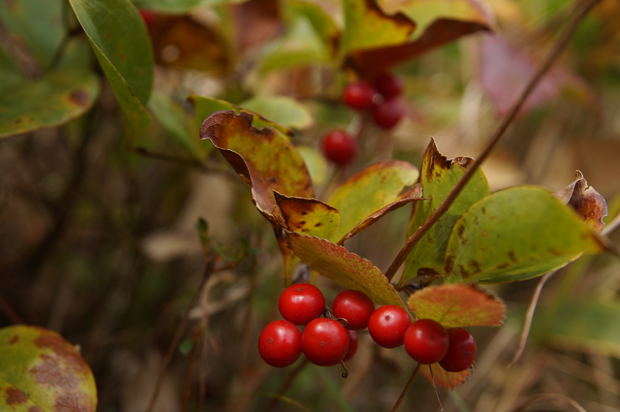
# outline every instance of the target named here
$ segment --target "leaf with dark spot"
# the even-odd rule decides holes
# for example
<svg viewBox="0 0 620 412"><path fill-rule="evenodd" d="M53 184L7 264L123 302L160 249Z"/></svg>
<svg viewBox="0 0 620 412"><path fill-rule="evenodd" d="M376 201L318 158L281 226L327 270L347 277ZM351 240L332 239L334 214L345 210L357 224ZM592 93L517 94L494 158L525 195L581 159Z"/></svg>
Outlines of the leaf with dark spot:
<svg viewBox="0 0 620 412"><path fill-rule="evenodd" d="M414 247L406 259L403 274L398 284L401 288L409 279L431 271L444 275L445 254L449 238L455 223L466 210L477 201L489 194L489 187L484 173L479 169L447 211L431 229ZM440 205L474 159L463 157L448 159L439 152L435 143L432 139L423 158L420 175L420 183L423 190L422 197L431 199L416 202L413 215L409 223L408 236L412 235Z"/></svg>
<svg viewBox="0 0 620 412"><path fill-rule="evenodd" d="M338 229L340 222L340 215L338 210L316 199L301 198L295 197L288 197L274 191L275 198L289 230L305 234L306 235L327 239Z"/></svg>
<svg viewBox="0 0 620 412"><path fill-rule="evenodd" d="M600 235L593 227L583 221L574 211L543 189L532 186L521 186L495 192L470 207L457 222L448 243L445 267L449 282L467 282L496 283L528 279L542 275L552 270L560 268L585 253L598 253L610 248L608 240Z"/></svg>
<svg viewBox="0 0 620 412"><path fill-rule="evenodd" d="M33 412L92 412L96 410L97 398L95 382L90 368L73 347L54 332L42 328L26 326L12 326L0 329L0 410L15 410Z"/></svg>
<svg viewBox="0 0 620 412"><path fill-rule="evenodd" d="M554 193L554 196L561 200L565 204L570 205L585 221L593 226L600 231L605 224L604 219L608 213L607 202L603 196L591 186L589 186L581 171L576 170L576 180L564 188Z"/></svg>

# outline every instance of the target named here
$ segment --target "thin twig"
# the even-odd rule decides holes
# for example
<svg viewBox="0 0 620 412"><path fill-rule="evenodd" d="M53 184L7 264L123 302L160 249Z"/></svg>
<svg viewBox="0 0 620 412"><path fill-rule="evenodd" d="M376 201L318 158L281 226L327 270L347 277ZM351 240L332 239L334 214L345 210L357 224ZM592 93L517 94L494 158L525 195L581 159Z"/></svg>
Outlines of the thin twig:
<svg viewBox="0 0 620 412"><path fill-rule="evenodd" d="M495 132L487 146L478 158L474 161L437 209L433 213L416 231L407 241L386 273L386 277L390 281L403 263L408 255L415 245L446 212L479 167L486 159L505 132L520 110L527 99L543 77L551 67L567 44L578 25L592 7L601 0L590 0L571 22L545 60L540 66L523 91L518 100Z"/></svg>
<svg viewBox="0 0 620 412"><path fill-rule="evenodd" d="M191 394L192 381L193 375L194 359L197 352L202 341L202 331L200 327L196 326L193 333L192 340L192 347L188 356L186 374L184 384L181 412L186 412L188 407Z"/></svg>
<svg viewBox="0 0 620 412"><path fill-rule="evenodd" d="M434 390L440 409L440 411L443 411L444 410L440 399L436 383L434 377L433 371L432 369L432 365L429 364L428 367L429 367L429 371Z"/></svg>
<svg viewBox="0 0 620 412"><path fill-rule="evenodd" d="M418 363L412 375L403 390L401 394L393 408L392 407L391 412L396 412L400 405L403 401L407 394L410 388L410 387L418 374L421 368L422 364Z"/></svg>
<svg viewBox="0 0 620 412"><path fill-rule="evenodd" d="M276 393L278 397L273 397L263 411L264 412L271 412L277 406L281 399L279 397L285 394L292 385L301 372L310 362L305 357L302 362L292 371L289 374Z"/></svg>

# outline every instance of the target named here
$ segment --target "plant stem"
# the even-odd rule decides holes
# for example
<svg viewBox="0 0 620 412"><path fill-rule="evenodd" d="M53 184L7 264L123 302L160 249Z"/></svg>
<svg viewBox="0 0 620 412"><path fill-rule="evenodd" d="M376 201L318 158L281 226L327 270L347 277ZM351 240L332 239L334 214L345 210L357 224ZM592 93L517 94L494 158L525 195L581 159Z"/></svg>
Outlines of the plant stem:
<svg viewBox="0 0 620 412"><path fill-rule="evenodd" d="M418 374L421 368L422 364L418 363L412 375L403 390L401 394L393 408L392 407L391 412L396 412L400 405L403 401L410 388L410 387Z"/></svg>
<svg viewBox="0 0 620 412"><path fill-rule="evenodd" d="M518 113L527 99L543 77L549 70L569 41L579 24L593 6L600 2L600 0L589 0L571 22L544 61L539 67L522 92L519 98L492 136L487 146L478 158L473 162L437 209L433 213L416 231L413 235L409 237L406 243L399 253L386 273L386 277L390 282L393 277L415 245L447 211L481 164L485 161Z"/></svg>
<svg viewBox="0 0 620 412"><path fill-rule="evenodd" d="M283 396L288 390L292 385L301 372L310 362L305 357L302 362L292 371L289 374L285 380L280 387L276 394L279 396ZM273 411L281 400L279 397L273 397L263 411L264 412L269 412Z"/></svg>

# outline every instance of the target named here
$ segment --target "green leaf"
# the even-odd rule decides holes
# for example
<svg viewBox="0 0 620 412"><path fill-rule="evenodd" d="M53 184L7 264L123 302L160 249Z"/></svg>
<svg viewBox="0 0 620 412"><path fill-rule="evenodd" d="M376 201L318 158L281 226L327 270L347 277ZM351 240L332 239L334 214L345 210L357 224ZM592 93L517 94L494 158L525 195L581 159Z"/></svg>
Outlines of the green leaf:
<svg viewBox="0 0 620 412"><path fill-rule="evenodd" d="M418 176L418 170L408 162L396 160L387 160L370 165L347 180L336 190L327 203L339 210L341 218L339 230L333 235L332 240L339 240L348 233L363 220L378 210L390 204L399 200L399 196L404 188L415 183Z"/></svg>
<svg viewBox="0 0 620 412"><path fill-rule="evenodd" d="M212 5L228 3L235 3L240 1L228 0L133 0L133 2L137 8L151 10L159 12L163 14L185 14L199 7L207 5Z"/></svg>
<svg viewBox="0 0 620 412"><path fill-rule="evenodd" d="M315 30L308 18L297 14L292 20L289 25L289 30L285 36L279 37L270 43L265 49L260 61L260 70L264 72L269 72L275 70L283 70L311 65L316 65L320 63L329 63L332 58L330 50L323 40Z"/></svg>
<svg viewBox="0 0 620 412"><path fill-rule="evenodd" d="M7 411L52 412L59 411L59 404L67 410L77 410L85 412L95 412L97 403L97 396L95 382L90 368L73 347L55 332L36 327L26 326L11 326L0 329L0 410Z"/></svg>
<svg viewBox="0 0 620 412"><path fill-rule="evenodd" d="M24 80L24 77L14 61L7 55L2 47L0 47L0 91L6 87L20 82Z"/></svg>
<svg viewBox="0 0 620 412"><path fill-rule="evenodd" d="M340 216L338 210L316 199L301 198L295 197L288 197L275 192L274 195L283 217L289 230L321 238L328 239L338 229L340 221Z"/></svg>
<svg viewBox="0 0 620 412"><path fill-rule="evenodd" d="M298 233L284 230L284 238L291 249L301 260L313 270L347 288L360 291L367 295L374 301L380 304L389 304L398 306L406 310L405 306L395 290L381 271L370 262L348 251L343 247L323 239L308 236Z"/></svg>
<svg viewBox="0 0 620 412"><path fill-rule="evenodd" d="M78 19L90 41L101 63L101 55L105 57L106 64L111 65L124 81L130 89L125 93L133 93L142 105L146 105L150 97L154 75L154 64L151 44L144 23L137 10L129 0L69 0Z"/></svg>
<svg viewBox="0 0 620 412"><path fill-rule="evenodd" d="M309 170L311 179L315 186L322 186L327 182L328 176L328 164L325 158L318 150L313 147L301 145L297 145L297 149Z"/></svg>
<svg viewBox="0 0 620 412"><path fill-rule="evenodd" d="M198 129L190 127L190 121L182 106L174 101L164 93L154 89L148 107L167 132L191 154L196 159L200 161L204 160L206 152L206 146L200 143L198 133Z"/></svg>
<svg viewBox="0 0 620 412"><path fill-rule="evenodd" d="M506 307L501 301L488 292L474 285L454 284L445 284L438 286L430 286L411 295L407 301L408 307L421 319L432 319L442 324L446 329L451 328L477 326L501 326L505 317Z"/></svg>
<svg viewBox="0 0 620 412"><path fill-rule="evenodd" d="M559 268L577 258L583 253L597 253L606 249L606 241L590 226L585 222L569 207L564 205L552 195L541 188L530 186L521 186L499 191L486 197L472 206L456 223L449 240L446 256L446 272L449 276L448 282L464 282L496 283L528 279Z"/></svg>
<svg viewBox="0 0 620 412"><path fill-rule="evenodd" d="M152 50L145 26L137 10L129 0L69 0L78 19L88 37L97 58L123 111L127 124L130 144L133 144L133 140L143 134L150 123L151 117L144 107L149 99L153 83L154 67Z"/></svg>
<svg viewBox="0 0 620 412"><path fill-rule="evenodd" d="M63 68L50 71L35 82L24 81L4 87L0 95L0 138L62 124L88 111L99 94L99 80L93 72L80 69Z"/></svg>
<svg viewBox="0 0 620 412"><path fill-rule="evenodd" d="M545 339L554 345L566 348L614 356L620 359L620 329L618 325L620 321L620 306L617 302L577 301L571 300L559 308L545 330Z"/></svg>
<svg viewBox="0 0 620 412"><path fill-rule="evenodd" d="M336 23L335 10L323 8L330 4L326 2L321 3L307 0L290 0L285 5L293 14L305 16L313 27L315 32L322 38L324 44L335 47L340 36L340 30Z"/></svg>
<svg viewBox="0 0 620 412"><path fill-rule="evenodd" d="M293 132L286 127L270 120L257 113L242 108L226 101L212 98L204 97L196 95L192 95L188 99L193 105L195 109L197 118L199 121L198 128L202 125L203 121L208 117L218 111L233 110L236 114L240 114L242 112L251 114L253 116L252 123L253 126L259 129L265 127L271 127L276 129L281 133L287 136L292 136Z"/></svg>
<svg viewBox="0 0 620 412"><path fill-rule="evenodd" d="M372 49L403 44L408 40L415 28L415 24L409 19L401 14L390 16L385 13L376 5L374 1L364 0L344 0L343 4L345 20L345 27L342 40L342 50L348 54L362 50Z"/></svg>
<svg viewBox="0 0 620 412"><path fill-rule="evenodd" d="M10 1L0 1L0 20L7 28L25 41L44 68L48 68L52 61L61 43L66 30L63 26L63 0L14 0Z"/></svg>
<svg viewBox="0 0 620 412"><path fill-rule="evenodd" d="M416 27L409 40L414 41L421 37L424 33L432 24L438 20L448 20L472 23L477 23L484 26L492 27L493 18L490 11L484 3L476 0L407 0L403 1L397 0L377 0L380 8L388 14L393 14L397 12L401 12L415 22Z"/></svg>
<svg viewBox="0 0 620 412"><path fill-rule="evenodd" d="M453 226L463 213L474 203L489 194L489 187L483 172L479 169L447 211L429 231L414 247L406 259L403 274L398 284L400 288L410 279L416 276L438 274L443 276L446 249ZM448 159L440 154L433 138L426 150L422 163L420 177L424 198L431 198L416 203L414 213L410 222L407 235L411 236L439 206L465 172L473 160L469 158L463 157Z"/></svg>
<svg viewBox="0 0 620 412"><path fill-rule="evenodd" d="M305 129L311 126L313 122L312 117L307 108L297 101L289 97L281 96L263 97L257 96L239 104L243 108L261 115L277 123L287 127L298 129Z"/></svg>

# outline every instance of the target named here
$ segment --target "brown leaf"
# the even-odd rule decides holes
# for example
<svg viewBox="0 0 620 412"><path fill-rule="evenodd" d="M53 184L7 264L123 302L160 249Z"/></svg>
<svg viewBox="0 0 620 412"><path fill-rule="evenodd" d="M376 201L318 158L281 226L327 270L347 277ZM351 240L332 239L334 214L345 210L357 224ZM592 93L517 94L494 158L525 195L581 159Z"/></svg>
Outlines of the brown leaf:
<svg viewBox="0 0 620 412"><path fill-rule="evenodd" d="M608 213L607 203L604 197L597 191L593 187L589 186L581 171L577 170L575 174L577 179L562 189L554 193L554 196L559 199L565 204L570 205L585 221L593 226L600 231L604 226L604 219Z"/></svg>
<svg viewBox="0 0 620 412"><path fill-rule="evenodd" d="M281 32L283 27L280 19L279 2L276 0L251 0L238 4L232 4L232 13L236 28L235 32L238 50L243 51L257 46L274 38Z"/></svg>

